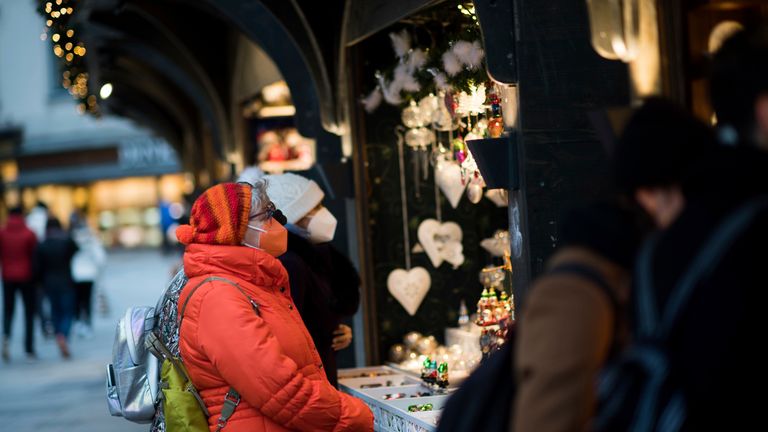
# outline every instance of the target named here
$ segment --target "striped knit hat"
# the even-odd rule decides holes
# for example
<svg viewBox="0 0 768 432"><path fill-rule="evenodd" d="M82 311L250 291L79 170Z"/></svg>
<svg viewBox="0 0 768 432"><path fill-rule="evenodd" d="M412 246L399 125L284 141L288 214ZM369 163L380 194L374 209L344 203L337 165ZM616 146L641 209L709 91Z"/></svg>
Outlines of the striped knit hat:
<svg viewBox="0 0 768 432"><path fill-rule="evenodd" d="M189 225L182 225L177 228L176 235L181 243L187 245L193 243L223 245L240 245L244 237L247 227L250 214L252 188L248 184L222 183L209 188L196 200L192 206Z"/></svg>

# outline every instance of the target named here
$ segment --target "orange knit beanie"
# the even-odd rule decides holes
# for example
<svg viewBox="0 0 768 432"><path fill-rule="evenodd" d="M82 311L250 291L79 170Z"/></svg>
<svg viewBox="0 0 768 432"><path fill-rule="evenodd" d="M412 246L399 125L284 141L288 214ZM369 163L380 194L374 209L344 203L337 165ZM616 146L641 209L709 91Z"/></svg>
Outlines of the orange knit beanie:
<svg viewBox="0 0 768 432"><path fill-rule="evenodd" d="M252 189L248 184L236 183L222 183L207 189L194 203L191 210L189 225L182 225L177 228L176 235L181 243L187 245L192 243L226 245L241 245L247 228L250 213Z"/></svg>

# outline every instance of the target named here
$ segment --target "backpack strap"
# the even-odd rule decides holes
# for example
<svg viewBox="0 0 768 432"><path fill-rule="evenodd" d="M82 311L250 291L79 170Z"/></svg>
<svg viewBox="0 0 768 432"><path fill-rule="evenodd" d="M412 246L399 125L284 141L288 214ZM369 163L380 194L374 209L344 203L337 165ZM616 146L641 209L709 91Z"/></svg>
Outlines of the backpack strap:
<svg viewBox="0 0 768 432"><path fill-rule="evenodd" d="M248 299L251 306L257 316L260 316L260 311L258 303L250 296L236 283L225 278L216 276L210 276L202 281L192 289L185 300L179 318L179 332L183 318L190 299L199 287L208 282L217 281L226 283L236 288ZM216 432L220 432L226 425L229 419L233 414L241 399L240 394L231 386L226 394L222 410L219 418L217 422L217 427ZM208 413L204 403L194 391L205 412ZM185 369L183 375L187 378L188 382L192 382L188 378ZM184 365L179 362L182 369Z"/></svg>
<svg viewBox="0 0 768 432"><path fill-rule="evenodd" d="M585 264L574 262L568 262L558 265L547 271L546 274L551 275L571 275L585 279L597 286L607 297L614 313L613 332L613 339L610 351L610 356L612 356L620 351L619 337L623 313L617 296L613 288L597 270Z"/></svg>
<svg viewBox="0 0 768 432"><path fill-rule="evenodd" d="M762 196L750 201L737 209L729 215L725 219L716 229L692 261L675 286L670 295L660 321L656 319L658 314L652 288L652 254L658 240L654 238L645 245L638 261L639 317L639 323L643 325L641 335L648 336L652 335L662 338L666 338L691 296L696 286L700 280L710 275L718 263L733 244L751 224L760 213L768 207L768 197Z"/></svg>

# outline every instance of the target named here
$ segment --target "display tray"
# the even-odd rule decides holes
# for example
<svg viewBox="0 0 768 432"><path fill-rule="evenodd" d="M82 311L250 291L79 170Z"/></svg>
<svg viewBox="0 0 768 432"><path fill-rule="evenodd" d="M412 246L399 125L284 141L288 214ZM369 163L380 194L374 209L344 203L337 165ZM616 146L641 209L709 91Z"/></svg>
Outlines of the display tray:
<svg viewBox="0 0 768 432"><path fill-rule="evenodd" d="M382 432L434 432L448 394L437 394L434 390L422 385L420 379L415 375L387 366L379 366L366 368L346 369L339 370L339 386L341 390L363 400L370 408L374 415L374 430ZM430 403L432 410L410 412L407 407L414 406L423 406ZM405 396L394 399L387 399L386 395L401 394ZM426 393L431 395L418 396L417 393ZM360 374L369 374L369 377L361 377Z"/></svg>

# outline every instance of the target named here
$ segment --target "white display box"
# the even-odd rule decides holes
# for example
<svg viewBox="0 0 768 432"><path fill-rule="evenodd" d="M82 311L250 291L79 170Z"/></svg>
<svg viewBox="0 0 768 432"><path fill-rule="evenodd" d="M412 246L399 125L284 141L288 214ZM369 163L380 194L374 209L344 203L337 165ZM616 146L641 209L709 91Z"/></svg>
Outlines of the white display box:
<svg viewBox="0 0 768 432"><path fill-rule="evenodd" d="M365 368L339 369L339 387L343 391L361 399L367 404L374 414L374 430L378 432L434 432L448 394L437 394L432 390L422 385L418 377L387 366L378 366ZM433 393L433 396L412 397L390 400L383 399L384 395L396 393L414 394L419 391ZM408 406L415 405L422 405L430 402L434 406L432 411L408 412ZM371 376L360 377L364 374Z"/></svg>

